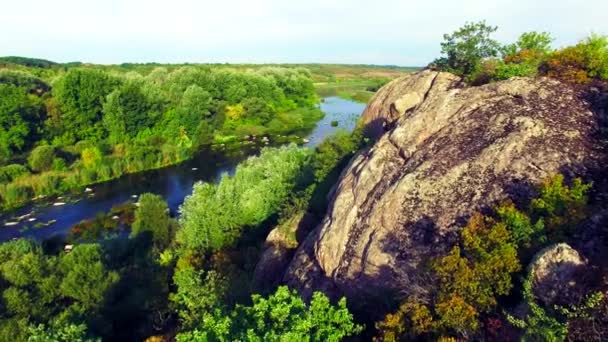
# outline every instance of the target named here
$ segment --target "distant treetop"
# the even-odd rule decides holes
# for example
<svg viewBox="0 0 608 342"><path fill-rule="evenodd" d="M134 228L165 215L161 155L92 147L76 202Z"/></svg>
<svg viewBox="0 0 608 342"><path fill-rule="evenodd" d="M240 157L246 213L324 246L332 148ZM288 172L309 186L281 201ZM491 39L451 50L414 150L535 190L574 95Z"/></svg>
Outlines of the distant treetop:
<svg viewBox="0 0 608 342"><path fill-rule="evenodd" d="M7 56L5 57L0 57L0 64L16 64L23 65L29 67L50 68L59 64L52 61L41 59L24 57L16 56Z"/></svg>

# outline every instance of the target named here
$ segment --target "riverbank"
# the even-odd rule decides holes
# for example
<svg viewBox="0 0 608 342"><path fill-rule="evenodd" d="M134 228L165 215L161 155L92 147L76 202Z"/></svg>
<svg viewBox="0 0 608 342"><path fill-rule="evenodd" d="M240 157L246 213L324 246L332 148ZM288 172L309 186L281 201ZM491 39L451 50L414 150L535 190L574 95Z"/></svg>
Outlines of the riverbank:
<svg viewBox="0 0 608 342"><path fill-rule="evenodd" d="M114 206L128 202L136 202L139 194L146 192L158 193L166 200L173 215L177 215L177 210L185 197L191 193L193 184L198 181L217 182L223 174L231 174L239 162L256 153L265 146L276 146L296 141L306 147L314 147L326 137L341 129L352 130L365 105L335 97L323 99L319 106L324 116L307 135L282 135L269 138L267 142L261 137L251 137L239 144L224 144L223 148L202 150L190 159L171 166L148 171L124 175L116 179L90 186L90 193L82 188L76 193L59 197L49 197L4 214L0 219L0 240L4 241L19 237L30 237L41 240L49 238L55 234L66 234L70 227L84 220L95 217L99 212L106 213ZM33 226L39 222L50 222L56 220L48 226L37 228ZM28 219L15 220L21 216L29 214ZM16 225L6 226L6 223L16 221ZM52 204L58 201L65 204L58 206ZM332 121L338 122L337 126L331 126ZM35 217L35 221L27 221Z"/></svg>
<svg viewBox="0 0 608 342"><path fill-rule="evenodd" d="M302 139L313 130L317 122L323 118L323 112L316 108L300 108L284 114L283 124L266 129L255 130L250 134L215 135L211 144L201 146L195 151L191 148L182 148L178 146L170 150L148 151L133 157L118 152L105 156L99 156L91 167L83 163L75 163L72 167L61 170L53 170L32 174L26 169L12 181L5 184L0 184L0 193L2 197L2 211L10 212L32 203L66 202L60 197L67 196L79 196L87 187L117 179L125 175L160 169L179 164L191 159L199 152L205 150L212 150L220 153L240 148L245 145L258 143L262 145L291 143L306 143Z"/></svg>

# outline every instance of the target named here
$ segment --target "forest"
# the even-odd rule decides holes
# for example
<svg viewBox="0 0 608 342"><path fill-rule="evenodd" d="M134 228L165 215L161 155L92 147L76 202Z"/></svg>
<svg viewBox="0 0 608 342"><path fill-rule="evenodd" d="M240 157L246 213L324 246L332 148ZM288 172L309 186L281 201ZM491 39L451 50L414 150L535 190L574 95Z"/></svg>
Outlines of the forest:
<svg viewBox="0 0 608 342"><path fill-rule="evenodd" d="M4 210L15 208L38 198L57 195L124 175L183 162L205 148L221 150L236 149L252 137L268 137L272 144L293 142L283 147L266 149L239 165L233 177L225 176L218 184L198 183L181 208L178 217L170 215L166 202L156 194L142 194L136 203L126 203L71 227L69 234L41 241L19 239L1 244L2 311L0 322L0 340L29 341L161 340L169 335L180 341L248 339L288 339L339 340L362 330L346 307L345 299L335 304L320 292L308 304L286 287L253 291L253 272L268 230L308 211L320 221L326 206L326 196L341 167L364 141L359 128L355 133L339 132L312 151L295 146L323 115L317 105L320 99L314 80L325 79L337 66L320 67L315 75L301 66L141 65L100 66L77 63L61 64L30 58L2 58L0 72L2 158L0 194ZM362 74L374 66L338 67L355 72L330 79L331 84L371 78ZM292 231L284 230L285 236L295 242ZM388 82L373 75L370 82ZM74 247L67 253L63 250L66 243Z"/></svg>
<svg viewBox="0 0 608 342"><path fill-rule="evenodd" d="M318 100L309 72L305 69L268 67L255 70L242 70L201 66L185 66L168 70L162 67L108 68L100 66L70 66L36 63L10 64L0 69L0 161L0 196L3 209L15 208L35 198L81 189L87 185L116 178L122 175L166 166L186 160L206 146L222 147L252 136L271 136L278 140L298 141L298 134L311 130L323 114L315 107Z"/></svg>
<svg viewBox="0 0 608 342"><path fill-rule="evenodd" d="M132 64L105 66L78 63L60 64L38 59L4 58L0 60L0 194L3 210L13 209L42 196L52 196L124 175L183 162L203 148L222 148L256 136L265 136L282 146L267 146L215 183L198 182L174 216L163 198L153 193L142 194L135 203L128 203L74 226L67 237L41 241L17 239L0 244L0 341L339 341L349 338L380 341L421 340L457 341L483 335L491 340L508 331L525 340L586 340L590 325L606 329L608 301L599 289L587 293L578 306L543 309L531 295L530 280L522 272L535 253L551 244L574 240L579 225L600 205L590 200L594 185L583 179L554 175L535 187L535 195L523 206L507 200L467 219L448 253L431 260L424 274L439 284L430 301L418 301L416 297L388 298L395 310L378 320L354 309L346 298L330 298L319 290L307 299L281 283L266 287L256 286L253 276L269 232L275 230L284 242L297 247L302 241L295 228L304 216L317 225L326 216L330 192L352 157L374 143L365 137L363 122L352 132L339 131L314 148L299 147L303 132L309 131L321 117L318 92L368 99L378 88L407 69L398 69L397 74L354 74L343 79L299 66L180 65ZM489 36L497 29L482 22L470 24L445 37L442 56L428 67L460 75L468 86L477 86L515 77L550 77L578 85L608 81L608 37L594 35L571 47L553 50L549 33L526 32L513 44L502 45ZM524 299L531 310L525 317L514 317L509 310L514 298Z"/></svg>

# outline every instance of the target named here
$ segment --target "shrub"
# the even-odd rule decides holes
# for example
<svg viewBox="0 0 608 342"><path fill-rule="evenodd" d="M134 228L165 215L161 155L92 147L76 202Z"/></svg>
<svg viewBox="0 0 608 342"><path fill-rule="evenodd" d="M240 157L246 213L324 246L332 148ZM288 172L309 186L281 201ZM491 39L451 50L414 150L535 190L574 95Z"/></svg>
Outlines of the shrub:
<svg viewBox="0 0 608 342"><path fill-rule="evenodd" d="M375 326L378 332L376 337L373 338L374 342L397 342L405 338L411 339L434 330L434 323L432 313L426 305L410 301L405 301L395 313L390 313L386 315L383 321L376 323Z"/></svg>
<svg viewBox="0 0 608 342"><path fill-rule="evenodd" d="M591 183L585 183L579 178L574 179L570 187L564 184L564 178L561 174L544 180L540 187L539 196L531 201L530 216L534 219L542 220L549 238L555 242L562 241L573 232L574 228L587 216L587 205L588 199L587 194L592 185Z"/></svg>
<svg viewBox="0 0 608 342"><path fill-rule="evenodd" d="M28 175L29 171L25 166L17 164L12 164L6 166L0 167L0 183L9 183L21 176Z"/></svg>
<svg viewBox="0 0 608 342"><path fill-rule="evenodd" d="M594 79L608 80L608 37L604 36L593 35L575 46L567 47L558 51L551 55L547 62L543 66L543 70L548 76L558 78L568 82L579 83L587 83Z"/></svg>
<svg viewBox="0 0 608 342"><path fill-rule="evenodd" d="M64 159L62 158L54 158L53 163L52 169L56 171L63 171L67 169L66 163Z"/></svg>
<svg viewBox="0 0 608 342"><path fill-rule="evenodd" d="M63 187L62 186L63 177L61 175L51 172L38 175L34 178L32 178L31 184L32 184L35 194L40 195L49 195L57 193L61 191Z"/></svg>
<svg viewBox="0 0 608 342"><path fill-rule="evenodd" d="M474 70L467 78L467 82L473 86L477 86L489 83L494 81L496 73L498 66L504 64L502 61L496 58L491 58L485 60L481 62L476 66Z"/></svg>
<svg viewBox="0 0 608 342"><path fill-rule="evenodd" d="M83 163L83 166L87 169L91 170L97 168L100 164L102 159L102 155L100 151L97 147L90 147L82 150L81 154L81 158Z"/></svg>
<svg viewBox="0 0 608 342"><path fill-rule="evenodd" d="M2 191L2 198L6 206L11 207L27 202L31 198L32 198L34 193L32 188L30 186L11 183L5 186Z"/></svg>
<svg viewBox="0 0 608 342"><path fill-rule="evenodd" d="M538 71L537 66L533 64L524 62L519 64L511 63L499 63L496 68L494 76L494 80L504 80L509 79L513 77L531 77L536 75Z"/></svg>
<svg viewBox="0 0 608 342"><path fill-rule="evenodd" d="M585 65L589 76L593 78L608 80L608 36L602 36L593 34L582 42L577 45L581 50L584 56Z"/></svg>
<svg viewBox="0 0 608 342"><path fill-rule="evenodd" d="M147 232L151 235L151 239L157 250L161 250L169 245L171 238L171 227L172 223L169 214L169 209L165 201L158 195L147 193L143 193L139 199L139 206L135 211L135 219L132 226L131 236L136 236L142 233Z"/></svg>
<svg viewBox="0 0 608 342"><path fill-rule="evenodd" d="M521 268L517 255L517 250L505 225L494 221L477 213L470 219L468 224L461 232L463 243L462 249L455 247L449 255L440 259L435 263L433 268L440 280L439 300L451 298L455 295L461 297L468 303L480 311L486 312L496 305L496 296L508 294L512 286L510 275Z"/></svg>
<svg viewBox="0 0 608 342"><path fill-rule="evenodd" d="M44 145L36 147L32 150L28 158L28 163L31 169L38 172L50 170L53 165L53 161L55 157L54 148L48 145Z"/></svg>

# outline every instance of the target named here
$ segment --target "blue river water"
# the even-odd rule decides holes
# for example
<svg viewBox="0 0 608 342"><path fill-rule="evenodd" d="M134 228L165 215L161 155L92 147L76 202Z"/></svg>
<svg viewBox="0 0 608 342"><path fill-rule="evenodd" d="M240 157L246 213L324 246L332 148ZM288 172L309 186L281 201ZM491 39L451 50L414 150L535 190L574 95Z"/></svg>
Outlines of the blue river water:
<svg viewBox="0 0 608 342"><path fill-rule="evenodd" d="M181 164L160 169L127 175L111 181L90 186L90 192L83 191L81 195L51 198L47 202L34 204L0 216L0 242L20 237L29 237L42 240L55 235L65 235L72 226L80 221L94 217L97 213L109 211L113 206L130 201L136 201L139 194L149 192L161 195L167 202L172 214L176 215L179 207L183 202L185 197L191 194L194 183L198 181L217 182L224 173L232 174L239 162L259 151L259 146L245 145L238 152L229 154L205 151L200 153L192 159ZM334 97L327 97L319 104L320 108L325 114L311 134L304 141L304 147L314 147L338 129L352 130L365 107L365 104ZM332 127L331 121L338 121L337 127ZM54 206L58 202L66 204ZM44 226L36 228L37 223Z"/></svg>

